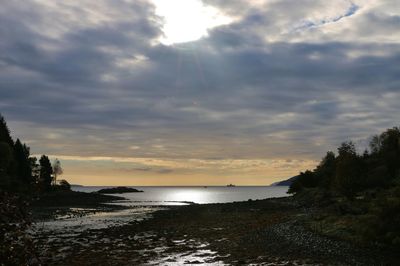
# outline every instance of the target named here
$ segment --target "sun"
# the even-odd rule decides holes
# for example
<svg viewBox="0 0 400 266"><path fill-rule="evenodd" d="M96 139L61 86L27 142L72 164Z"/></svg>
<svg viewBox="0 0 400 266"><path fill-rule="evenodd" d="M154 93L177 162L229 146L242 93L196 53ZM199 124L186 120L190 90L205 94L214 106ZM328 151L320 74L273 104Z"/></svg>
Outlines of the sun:
<svg viewBox="0 0 400 266"><path fill-rule="evenodd" d="M222 13L217 9L213 7L204 5L201 0L152 0L156 8L156 14L164 19L163 29L164 36L160 40L160 42L166 45L195 41L208 35L208 30L217 26L228 24L233 20Z"/></svg>

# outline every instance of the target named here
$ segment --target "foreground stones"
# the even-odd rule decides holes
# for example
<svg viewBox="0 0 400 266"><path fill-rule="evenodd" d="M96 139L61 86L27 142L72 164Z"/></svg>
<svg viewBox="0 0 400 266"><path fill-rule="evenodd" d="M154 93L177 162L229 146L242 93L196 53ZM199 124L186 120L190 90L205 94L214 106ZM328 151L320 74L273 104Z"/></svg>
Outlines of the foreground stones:
<svg viewBox="0 0 400 266"><path fill-rule="evenodd" d="M393 254L384 254L378 250L354 246L350 243L324 237L308 229L306 225L313 212L298 206L290 198L225 204L195 205L179 207L169 207L169 209L153 212L152 217L138 222L133 216L131 221L122 225L93 230L86 230L73 234L64 234L57 232L49 232L36 235L36 244L41 247L40 259L47 265L173 265L194 264L229 265L398 265L399 259Z"/></svg>

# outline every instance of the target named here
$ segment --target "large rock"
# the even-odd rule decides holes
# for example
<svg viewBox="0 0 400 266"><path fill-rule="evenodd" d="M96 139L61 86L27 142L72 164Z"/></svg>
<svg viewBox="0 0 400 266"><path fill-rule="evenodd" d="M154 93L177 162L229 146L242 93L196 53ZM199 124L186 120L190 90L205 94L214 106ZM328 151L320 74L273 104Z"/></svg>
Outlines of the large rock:
<svg viewBox="0 0 400 266"><path fill-rule="evenodd" d="M142 191L134 188L124 187L112 187L114 188L109 188L101 189L96 193L109 194L118 194L125 193L140 192L144 192Z"/></svg>

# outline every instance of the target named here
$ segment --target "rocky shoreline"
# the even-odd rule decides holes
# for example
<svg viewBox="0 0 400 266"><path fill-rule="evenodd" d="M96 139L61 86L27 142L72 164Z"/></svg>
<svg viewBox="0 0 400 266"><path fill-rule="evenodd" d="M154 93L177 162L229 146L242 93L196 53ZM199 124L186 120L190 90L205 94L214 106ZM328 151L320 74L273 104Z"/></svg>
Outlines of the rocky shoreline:
<svg viewBox="0 0 400 266"><path fill-rule="evenodd" d="M323 236L307 228L307 223L313 214L313 210L302 207L292 198L282 198L221 204L173 206L150 210L143 219L138 219L139 216L132 215L125 223L100 229L89 229L66 234L62 232L39 232L34 236L35 242L41 252L40 259L46 265L172 265L180 264L239 265L398 265L400 261L396 255L368 247L360 247L348 242Z"/></svg>
<svg viewBox="0 0 400 266"><path fill-rule="evenodd" d="M96 193L88 193L72 191L56 191L51 193L43 194L38 198L32 200L30 207L34 221L40 221L51 220L61 216L84 216L91 213L109 211L107 212L123 209L126 207L114 204L112 205L107 203L122 201L126 198L110 195L104 195Z"/></svg>

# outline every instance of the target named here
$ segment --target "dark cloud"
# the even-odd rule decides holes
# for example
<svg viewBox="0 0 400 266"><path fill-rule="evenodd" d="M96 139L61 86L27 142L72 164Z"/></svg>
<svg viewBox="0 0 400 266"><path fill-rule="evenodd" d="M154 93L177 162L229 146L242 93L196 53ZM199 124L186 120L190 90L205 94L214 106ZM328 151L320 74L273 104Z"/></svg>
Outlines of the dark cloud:
<svg viewBox="0 0 400 266"><path fill-rule="evenodd" d="M155 42L161 36L160 21L154 14L154 7L147 2L100 1L97 7L87 6L95 10L93 18L77 5L62 12L52 5L43 7L28 1L25 8L8 3L0 14L0 108L14 129L38 151L54 154L197 158L261 158L310 156L314 158L344 139L364 137L396 124L397 120L400 80L400 48L397 43L363 39L362 34L354 34L354 42L347 38L326 41L319 29L310 29L309 36L319 36L321 41L292 41L305 33L296 28L306 18L315 26L324 19L317 11L323 9L323 2L306 1L296 9L288 8L292 1L277 1L270 5L242 9L241 17L231 24L211 29L208 37L190 43L167 46ZM369 11L363 17L356 12L356 4L343 0L342 8L325 16L333 23L346 23L354 16L355 24L362 23L393 32L398 19ZM231 14L241 8L242 1L232 4L225 1L207 1ZM58 18L56 14L69 11L78 17ZM79 19L78 9L85 14ZM158 169L158 174L170 170ZM352 33L363 30L351 28ZM129 149L134 144L138 149Z"/></svg>
<svg viewBox="0 0 400 266"><path fill-rule="evenodd" d="M151 172L159 174L168 174L174 172L174 170L172 169L161 168L147 167L137 167L135 168L116 168L115 170L118 172L126 172L130 173L143 172Z"/></svg>

